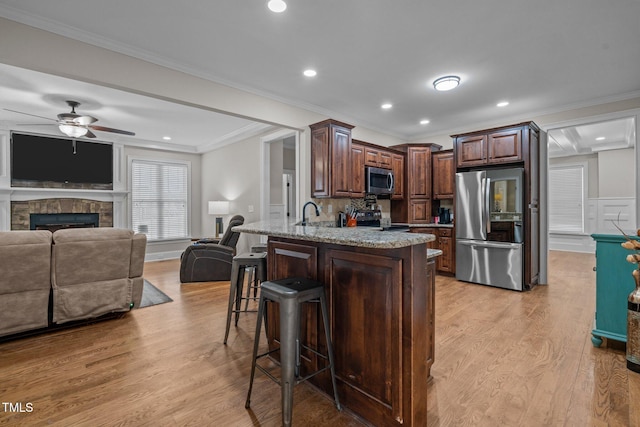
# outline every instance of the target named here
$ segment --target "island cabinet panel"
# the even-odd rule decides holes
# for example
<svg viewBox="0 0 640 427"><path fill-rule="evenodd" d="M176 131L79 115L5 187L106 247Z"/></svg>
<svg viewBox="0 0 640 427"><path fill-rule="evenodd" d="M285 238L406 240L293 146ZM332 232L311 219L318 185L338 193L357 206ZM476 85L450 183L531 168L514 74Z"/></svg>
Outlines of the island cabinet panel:
<svg viewBox="0 0 640 427"><path fill-rule="evenodd" d="M268 246L268 280L274 280L291 277L304 277L317 280L318 264L318 248L314 246L288 242L277 242L269 241ZM319 345L317 339L318 317L320 313L316 304L305 304L301 311L301 335L304 345L315 348ZM279 320L279 308L277 304L269 304L267 310L267 322L266 333L270 350L280 347ZM317 356L308 350L302 350L301 355L301 371L304 375L315 371L317 364ZM279 360L279 353L274 353L274 359Z"/></svg>
<svg viewBox="0 0 640 427"><path fill-rule="evenodd" d="M269 236L268 251L268 279L296 276L314 278L324 284L329 310L329 321L335 356L337 384L341 403L374 426L426 426L426 387L434 357L434 329L433 300L435 269L433 260L427 260L427 245L423 243L396 248L378 248L342 245ZM316 304L305 304L302 313L301 341L322 353L326 351L321 315ZM270 350L278 347L279 318L275 304L268 304L268 334ZM302 374L309 373L326 366L326 361L310 352L301 351ZM325 371L309 380L330 396L333 394L329 372ZM278 359L277 351L271 357Z"/></svg>
<svg viewBox="0 0 640 427"><path fill-rule="evenodd" d="M401 404L401 383L393 380L402 374L401 343L402 328L400 310L402 298L402 260L377 255L361 254L340 250L328 250L325 259L325 285L329 287L332 310L332 337L335 342L336 368L340 397L346 406L359 413L375 414L377 419L374 425L383 425L386 419L404 419Z"/></svg>

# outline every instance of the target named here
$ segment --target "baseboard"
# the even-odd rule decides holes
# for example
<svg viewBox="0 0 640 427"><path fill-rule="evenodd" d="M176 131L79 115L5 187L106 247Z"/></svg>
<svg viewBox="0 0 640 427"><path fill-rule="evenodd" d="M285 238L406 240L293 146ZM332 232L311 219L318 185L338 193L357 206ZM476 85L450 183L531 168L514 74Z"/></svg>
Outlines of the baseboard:
<svg viewBox="0 0 640 427"><path fill-rule="evenodd" d="M178 250L174 251L167 251L163 252L145 253L145 262L154 261L158 261L174 259L179 259L184 250Z"/></svg>

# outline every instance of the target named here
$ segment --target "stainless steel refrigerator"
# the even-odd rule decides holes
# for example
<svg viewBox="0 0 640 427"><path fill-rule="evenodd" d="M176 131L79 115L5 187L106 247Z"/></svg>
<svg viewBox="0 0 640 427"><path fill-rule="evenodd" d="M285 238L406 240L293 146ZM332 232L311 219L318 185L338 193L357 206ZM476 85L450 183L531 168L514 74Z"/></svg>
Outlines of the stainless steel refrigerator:
<svg viewBox="0 0 640 427"><path fill-rule="evenodd" d="M523 291L523 243L525 238L522 225L524 192L523 187L524 170L519 168L469 171L456 173L456 279L469 282Z"/></svg>

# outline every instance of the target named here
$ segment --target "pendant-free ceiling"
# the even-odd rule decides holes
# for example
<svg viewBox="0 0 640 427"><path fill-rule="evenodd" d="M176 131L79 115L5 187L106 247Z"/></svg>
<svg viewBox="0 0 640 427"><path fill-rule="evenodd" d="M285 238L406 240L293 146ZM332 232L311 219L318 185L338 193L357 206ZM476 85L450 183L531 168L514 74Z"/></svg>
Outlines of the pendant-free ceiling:
<svg viewBox="0 0 640 427"><path fill-rule="evenodd" d="M460 77L452 75L441 77L433 81L434 88L439 91L446 91L451 90L455 88L459 85L460 81Z"/></svg>
<svg viewBox="0 0 640 427"><path fill-rule="evenodd" d="M269 9L274 12L279 13L283 12L287 7L286 3L282 0L269 0L267 4Z"/></svg>

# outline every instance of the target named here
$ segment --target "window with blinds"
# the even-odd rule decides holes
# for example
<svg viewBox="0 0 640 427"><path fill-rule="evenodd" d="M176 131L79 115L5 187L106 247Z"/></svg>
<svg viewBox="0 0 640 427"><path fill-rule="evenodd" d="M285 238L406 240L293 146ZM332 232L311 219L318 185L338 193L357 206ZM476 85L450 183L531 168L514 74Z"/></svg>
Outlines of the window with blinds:
<svg viewBox="0 0 640 427"><path fill-rule="evenodd" d="M132 227L136 231L145 233L149 241L188 238L189 234L189 212L190 176L188 163L182 163L132 159L130 179L131 185Z"/></svg>
<svg viewBox="0 0 640 427"><path fill-rule="evenodd" d="M553 232L576 233L583 233L585 228L584 223L585 223L586 165L580 164L573 165L551 166L549 170L549 231Z"/></svg>

